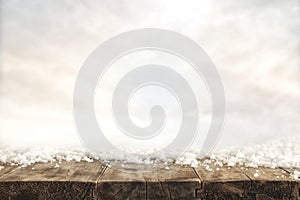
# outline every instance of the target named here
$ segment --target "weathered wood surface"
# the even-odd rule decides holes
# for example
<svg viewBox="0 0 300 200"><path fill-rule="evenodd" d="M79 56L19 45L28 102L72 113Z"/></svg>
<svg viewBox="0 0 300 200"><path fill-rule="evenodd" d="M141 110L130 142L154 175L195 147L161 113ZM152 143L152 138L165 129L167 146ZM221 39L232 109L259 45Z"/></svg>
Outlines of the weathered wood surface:
<svg viewBox="0 0 300 200"><path fill-rule="evenodd" d="M104 174L104 175L99 178L98 182L97 193L99 197L104 197L104 199L124 199L124 197L131 199L191 199L189 200L196 199L195 193L196 189L201 188L201 182L192 167L188 167L173 166L169 169L161 169L157 171L149 172L129 172L117 170L112 168L108 168Z"/></svg>
<svg viewBox="0 0 300 200"><path fill-rule="evenodd" d="M257 199L300 199L299 192L300 185L299 181L295 181L291 176L291 174L286 171L281 169L261 168L256 169L252 168L243 168L241 171L248 176L251 180L251 187L248 193L255 194Z"/></svg>
<svg viewBox="0 0 300 200"><path fill-rule="evenodd" d="M211 166L201 166L196 168L172 165L169 169L161 168L151 172L146 172L139 170L118 170L112 167L108 167L98 161L90 162L84 162L40 163L23 168L16 166L8 166L0 163L0 166L5 166L0 171L0 200L12 199L10 200L43 199L51 200L68 199L130 199L189 199L187 200L199 199L300 199L299 195L300 181L291 178L290 174L294 170L261 168L256 169L252 168L246 168L238 166L234 167L221 167L211 164Z"/></svg>
<svg viewBox="0 0 300 200"><path fill-rule="evenodd" d="M5 166L5 168L0 171L0 200L9 199L15 200L53 199L94 199L94 195L93 193L99 176L104 173L106 166L98 162L89 163L83 162L64 162L60 164L41 163L23 168L14 166Z"/></svg>
<svg viewBox="0 0 300 200"><path fill-rule="evenodd" d="M204 169L208 167L203 167L194 168L202 181L202 186L201 190L198 190L197 193L198 197L202 198L215 199L243 199L243 198L247 199L249 197L246 195L247 189L251 187L251 182L248 177L244 174L236 167L226 167L210 166L209 169Z"/></svg>

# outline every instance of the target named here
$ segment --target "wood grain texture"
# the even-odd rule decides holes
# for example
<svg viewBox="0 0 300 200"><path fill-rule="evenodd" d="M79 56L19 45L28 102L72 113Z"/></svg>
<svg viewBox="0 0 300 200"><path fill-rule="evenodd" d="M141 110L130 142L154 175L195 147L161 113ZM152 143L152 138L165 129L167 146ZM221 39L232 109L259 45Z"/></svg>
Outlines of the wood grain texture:
<svg viewBox="0 0 300 200"><path fill-rule="evenodd" d="M5 166L5 168L0 171L0 199L10 199L14 200L23 199L51 199L94 199L94 189L97 183L97 179L103 174L106 167L99 162L88 163L86 162L64 162L60 163L40 163L29 166L23 168L15 166Z"/></svg>
<svg viewBox="0 0 300 200"><path fill-rule="evenodd" d="M97 191L99 197L104 197L104 199L192 199L196 199L195 190L201 187L201 183L199 179L192 168L190 167L173 166L169 169L161 169L150 172L145 172L133 173L129 171L119 170L111 168L108 168L103 176L99 178L98 182Z"/></svg>
<svg viewBox="0 0 300 200"><path fill-rule="evenodd" d="M96 183L86 182L87 183L81 182L45 181L39 182L41 181L12 181L10 182L0 182L0 189L1 187L0 195L0 199L7 200L5 199L18 200L36 200L34 199L43 200L50 200L54 199L61 200L77 199L79 200L84 199L88 200L90 199L94 199L93 194L93 189Z"/></svg>
<svg viewBox="0 0 300 200"><path fill-rule="evenodd" d="M84 199L90 200L123 199L186 199L190 200L197 199L260 199L264 200L285 199L300 199L299 191L300 185L300 180L291 179L290 173L295 170L262 168L246 168L238 166L230 168L226 167L210 166L208 170L203 166L196 168L172 165L169 169L161 168L161 167L149 172L141 171L141 169L150 169L139 165L132 169L120 170L112 167L108 167L99 161L95 161L90 163L86 162L39 163L23 168L16 166L5 165L0 163L0 166L5 166L0 171L0 200L28 200L37 200Z"/></svg>
<svg viewBox="0 0 300 200"><path fill-rule="evenodd" d="M292 181L291 184L291 192L292 190L291 198L294 199L292 198L298 199L296 198L300 199L300 174L298 177L298 181ZM300 169L290 168L280 168L283 170L287 172L287 173L292 175L293 177L294 175L294 171L300 171Z"/></svg>
<svg viewBox="0 0 300 200"><path fill-rule="evenodd" d="M251 184L250 179L244 174L236 167L228 167L210 166L208 171L205 166L202 166L195 169L202 182L202 189L197 191L198 197L205 199L247 199L246 193L248 187L249 188Z"/></svg>
<svg viewBox="0 0 300 200"><path fill-rule="evenodd" d="M199 178L193 169L194 168L188 167L177 166L173 166L168 169L160 169L160 170L145 174L145 178L147 185L147 199L197 199L196 191L201 188L201 182Z"/></svg>
<svg viewBox="0 0 300 200"><path fill-rule="evenodd" d="M251 187L249 190L248 194L251 194L257 198L255 199L298 199L298 194L297 181L291 177L289 173L281 169L274 169L261 167L256 169L254 168L244 168L240 170L251 179Z"/></svg>

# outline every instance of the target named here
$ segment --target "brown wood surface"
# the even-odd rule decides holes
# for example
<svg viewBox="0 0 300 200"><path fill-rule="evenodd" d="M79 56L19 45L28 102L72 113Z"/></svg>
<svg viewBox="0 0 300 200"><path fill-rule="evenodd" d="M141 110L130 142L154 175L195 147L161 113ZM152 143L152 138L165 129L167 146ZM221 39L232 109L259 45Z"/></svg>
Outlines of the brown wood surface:
<svg viewBox="0 0 300 200"><path fill-rule="evenodd" d="M251 186L251 182L249 178L244 174L236 167L223 167L212 165L210 165L209 170L205 169L208 166L201 166L195 169L197 173L201 179L203 185L202 189L197 192L199 197L209 199L242 199L247 197L246 193L248 188Z"/></svg>
<svg viewBox="0 0 300 200"><path fill-rule="evenodd" d="M130 199L191 199L197 199L195 192L198 188L201 188L201 182L192 167L173 166L169 169L158 169L152 172L134 171L127 171L110 168L107 169L104 175L99 178L98 183L97 191L99 197L106 197L103 199L124 199L124 195Z"/></svg>
<svg viewBox="0 0 300 200"><path fill-rule="evenodd" d="M297 187L298 183L291 177L289 173L281 169L277 169L265 168L262 167L258 168L244 168L240 170L251 179L251 187L249 193L255 194L257 199L299 199L299 191Z"/></svg>
<svg viewBox="0 0 300 200"><path fill-rule="evenodd" d="M168 168L164 166L157 167L152 171L148 171L149 167L144 167L140 165L120 170L120 166L108 167L99 161L89 162L71 162L53 163L38 163L30 166L24 167L5 165L0 163L0 166L5 166L0 171L0 200L4 200L9 199L13 200L40 199L54 200L65 199L159 199L186 199L190 200L197 199L300 199L299 195L300 181L294 179L289 175L295 170L262 168L247 168L239 166L233 167L222 167L211 164L208 169L206 165L195 168L184 166L179 166L173 165Z"/></svg>
<svg viewBox="0 0 300 200"><path fill-rule="evenodd" d="M90 163L84 162L64 162L60 163L40 163L25 167L9 166L4 166L5 168L0 171L0 200L10 199L14 200L55 199L59 200L60 199L94 199L94 189L96 186L98 177L104 174L105 166L99 162L94 162Z"/></svg>

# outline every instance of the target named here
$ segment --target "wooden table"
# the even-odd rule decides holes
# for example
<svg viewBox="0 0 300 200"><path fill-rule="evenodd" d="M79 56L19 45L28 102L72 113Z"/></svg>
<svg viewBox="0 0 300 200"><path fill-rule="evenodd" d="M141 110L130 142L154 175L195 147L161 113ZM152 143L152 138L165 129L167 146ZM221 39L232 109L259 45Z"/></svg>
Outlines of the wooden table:
<svg viewBox="0 0 300 200"><path fill-rule="evenodd" d="M211 170L207 171L204 166L194 168L187 166L179 166L173 165L168 169L163 168L150 172L146 172L130 170L120 170L105 165L99 161L89 162L66 162L58 163L40 163L25 167L12 166L1 164L0 165L5 167L0 170L0 200L24 200L45 199L49 200L88 199L139 199L186 199L190 200L197 199L259 199L263 200L274 199L299 199L300 181L292 178L290 174L293 170L289 169L251 168L246 168L238 166L234 167L226 167L210 166Z"/></svg>

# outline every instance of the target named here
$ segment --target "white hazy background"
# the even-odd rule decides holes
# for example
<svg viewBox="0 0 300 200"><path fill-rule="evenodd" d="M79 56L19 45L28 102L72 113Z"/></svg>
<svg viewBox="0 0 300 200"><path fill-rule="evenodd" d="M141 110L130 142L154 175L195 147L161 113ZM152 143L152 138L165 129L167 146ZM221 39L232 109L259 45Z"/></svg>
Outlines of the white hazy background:
<svg viewBox="0 0 300 200"><path fill-rule="evenodd" d="M300 74L300 2L296 0L265 0L243 1L234 0L218 1L177 1L139 0L111 1L107 0L95 1L63 0L59 1L17 0L1 1L0 55L0 144L8 145L43 146L80 146L80 140L77 134L73 120L72 105L73 87L79 70L86 57L100 44L114 35L127 31L140 28L160 28L174 30L187 36L198 43L208 54L214 62L223 80L226 96L226 120L222 136L217 145L218 148L261 143L283 137L299 136L300 127L300 90L299 86Z"/></svg>

